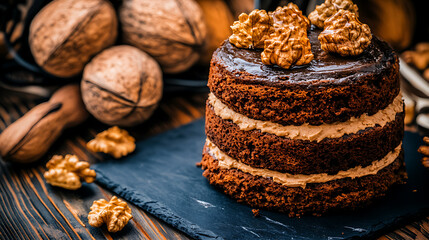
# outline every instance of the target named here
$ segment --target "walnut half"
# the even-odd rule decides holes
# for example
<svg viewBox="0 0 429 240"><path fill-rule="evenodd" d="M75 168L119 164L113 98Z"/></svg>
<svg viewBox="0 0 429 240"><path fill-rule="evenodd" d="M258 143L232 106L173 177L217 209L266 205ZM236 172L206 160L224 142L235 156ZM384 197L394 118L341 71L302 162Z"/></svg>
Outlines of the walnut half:
<svg viewBox="0 0 429 240"><path fill-rule="evenodd" d="M96 200L90 208L91 210L88 215L88 222L91 226L96 227L101 227L105 223L109 232L117 232L123 229L132 217L131 210L127 204L127 203L119 199L114 195L108 203L105 199Z"/></svg>
<svg viewBox="0 0 429 240"><path fill-rule="evenodd" d="M75 190L81 187L81 179L88 183L92 183L95 179L97 173L93 170L89 169L90 163L83 161L79 161L76 155L67 155L63 157L59 155L55 155L46 165L48 169L44 174L45 179L49 184L71 190Z"/></svg>
<svg viewBox="0 0 429 240"><path fill-rule="evenodd" d="M422 70L426 69L429 65L429 50L423 51L417 51L419 50L414 51L408 50L410 51L404 51L401 55L403 59L405 62L414 66L420 70Z"/></svg>
<svg viewBox="0 0 429 240"><path fill-rule="evenodd" d="M357 5L352 2L351 0L327 0L322 4L317 6L315 10L308 15L308 17L312 24L316 25L318 27L323 29L325 20L327 19L333 15L338 11L341 9L346 10L350 10L348 11L355 13L358 17L358 9Z"/></svg>
<svg viewBox="0 0 429 240"><path fill-rule="evenodd" d="M273 19L269 16L265 10L254 9L248 16L245 12L239 15L239 20L234 22L231 27L233 34L229 37L229 41L234 45L239 48L264 48L264 42L269 36L273 31Z"/></svg>
<svg viewBox="0 0 429 240"><path fill-rule="evenodd" d="M121 129L116 126L108 129L96 135L95 139L92 140L87 143L87 148L94 152L103 152L111 155L116 158L119 158L127 155L135 150L135 139L131 136L129 134L126 130Z"/></svg>
<svg viewBox="0 0 429 240"><path fill-rule="evenodd" d="M429 137L425 136L423 139L423 140L426 145L423 145L418 148L418 152L422 154L423 154L423 159L422 157L421 161L424 167L429 168Z"/></svg>
<svg viewBox="0 0 429 240"><path fill-rule="evenodd" d="M265 41L265 46L264 50L261 55L261 59L263 64L270 65L276 64L279 66L286 69L290 68L291 64L297 65L301 65L308 64L314 57L311 51L311 47L310 42L307 35L307 29L305 28L296 27L292 25L286 27L282 27L274 23L275 33L271 34L270 39Z"/></svg>
<svg viewBox="0 0 429 240"><path fill-rule="evenodd" d="M273 22L278 24L283 27L287 27L287 25L291 24L295 26L298 26L302 28L307 28L310 26L310 22L308 18L304 16L300 10L299 10L298 6L292 3L290 3L286 6L282 7L277 7L277 8L274 12L270 12L270 16L273 18Z"/></svg>
<svg viewBox="0 0 429 240"><path fill-rule="evenodd" d="M360 54L368 47L371 42L372 36L369 26L360 22L355 14L346 10L340 10L325 21L325 27L318 37L321 44L321 48L325 51L330 52L337 53L343 56L355 56Z"/></svg>

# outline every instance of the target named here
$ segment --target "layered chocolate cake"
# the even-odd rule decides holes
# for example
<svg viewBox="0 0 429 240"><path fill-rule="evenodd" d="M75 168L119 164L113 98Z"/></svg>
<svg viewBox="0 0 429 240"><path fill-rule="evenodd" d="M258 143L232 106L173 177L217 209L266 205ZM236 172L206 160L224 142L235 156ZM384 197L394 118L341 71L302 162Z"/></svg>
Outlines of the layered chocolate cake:
<svg viewBox="0 0 429 240"><path fill-rule="evenodd" d="M206 178L214 185L233 198L256 208L270 209L287 213L291 216L306 214L319 215L331 210L352 209L363 206L384 195L392 185L401 181L405 178L402 146L403 130L403 102L399 92L398 58L388 45L374 36L368 47L358 56L345 57L323 51L318 37L321 31L312 25L308 30L308 37L314 57L308 64L298 66L294 65L288 69L261 63L261 49L238 48L226 40L212 56L208 86L210 90L206 108L206 142L201 163Z"/></svg>

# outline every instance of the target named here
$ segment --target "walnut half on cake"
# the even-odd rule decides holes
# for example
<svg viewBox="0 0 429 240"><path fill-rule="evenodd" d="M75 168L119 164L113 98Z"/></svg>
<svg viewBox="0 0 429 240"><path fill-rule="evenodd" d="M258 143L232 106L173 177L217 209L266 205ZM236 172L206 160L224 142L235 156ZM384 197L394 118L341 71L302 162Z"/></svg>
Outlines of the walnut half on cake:
<svg viewBox="0 0 429 240"><path fill-rule="evenodd" d="M402 97L399 92L398 58L388 44L374 36L370 44L358 56L346 57L322 51L318 37L321 31L313 26L307 31L314 59L306 65L292 66L288 69L263 64L261 60L262 49L248 49L238 48L226 40L213 55L208 83L211 92L206 104L206 142L201 163L206 178L214 185L233 198L254 208L269 209L284 212L292 216L307 214L320 215L328 211L359 208L384 195L392 185L403 181L405 174L402 143L404 114Z"/></svg>

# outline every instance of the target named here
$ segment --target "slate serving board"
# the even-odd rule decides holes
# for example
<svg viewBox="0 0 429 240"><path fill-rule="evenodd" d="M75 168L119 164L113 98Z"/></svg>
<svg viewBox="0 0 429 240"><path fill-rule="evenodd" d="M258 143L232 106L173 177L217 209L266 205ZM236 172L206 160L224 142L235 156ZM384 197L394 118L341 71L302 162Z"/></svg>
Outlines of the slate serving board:
<svg viewBox="0 0 429 240"><path fill-rule="evenodd" d="M254 218L250 207L236 202L212 187L202 175L202 170L196 167L195 163L201 161L201 154L205 138L204 131L204 119L192 123L156 136L146 140L137 142L137 147L135 153L121 160L108 159L104 162L95 164L94 168L97 172L97 182L124 198L175 227L195 239L338 239L358 237L367 237L400 223L408 221L429 212L429 171L422 167L419 160L421 156L416 150L421 144L421 137L417 134L406 131L404 140L405 156L409 177L407 185L400 185L391 190L385 198L368 208L353 212L349 212L321 217L314 217L290 218L284 214L261 210L261 217Z"/></svg>

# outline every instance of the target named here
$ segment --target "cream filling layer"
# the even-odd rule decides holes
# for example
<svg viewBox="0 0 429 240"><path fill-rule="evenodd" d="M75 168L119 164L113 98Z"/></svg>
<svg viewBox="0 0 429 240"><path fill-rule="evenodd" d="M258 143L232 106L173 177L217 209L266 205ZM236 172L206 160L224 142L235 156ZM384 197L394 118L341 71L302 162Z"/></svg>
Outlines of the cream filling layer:
<svg viewBox="0 0 429 240"><path fill-rule="evenodd" d="M295 139L315 141L319 142L325 138L339 138L346 134L356 133L361 130L378 125L382 127L388 123L394 121L397 113L403 111L403 102L401 94L396 97L393 102L384 109L379 111L371 116L364 114L357 118L353 117L348 120L348 121L329 124L313 125L306 123L299 126L290 125L286 126L268 121L256 120L236 112L229 108L219 99L212 93L210 93L208 98L209 102L213 108L216 115L226 120L230 120L237 125L241 130L248 131L257 129L264 133L268 133L283 137L287 137L291 139Z"/></svg>
<svg viewBox="0 0 429 240"><path fill-rule="evenodd" d="M336 175L328 175L327 173L313 174L308 175L300 174L294 174L284 173L267 169L255 168L238 161L230 157L219 149L219 148L208 139L206 139L206 145L208 153L217 160L220 168L229 169L237 169L255 176L270 178L275 182L290 187L300 187L305 188L308 183L324 183L330 181L346 178L352 178L352 179L375 174L395 161L401 152L402 146L402 142L392 151L380 160L372 162L369 166L365 167L359 166L343 171L339 171Z"/></svg>

